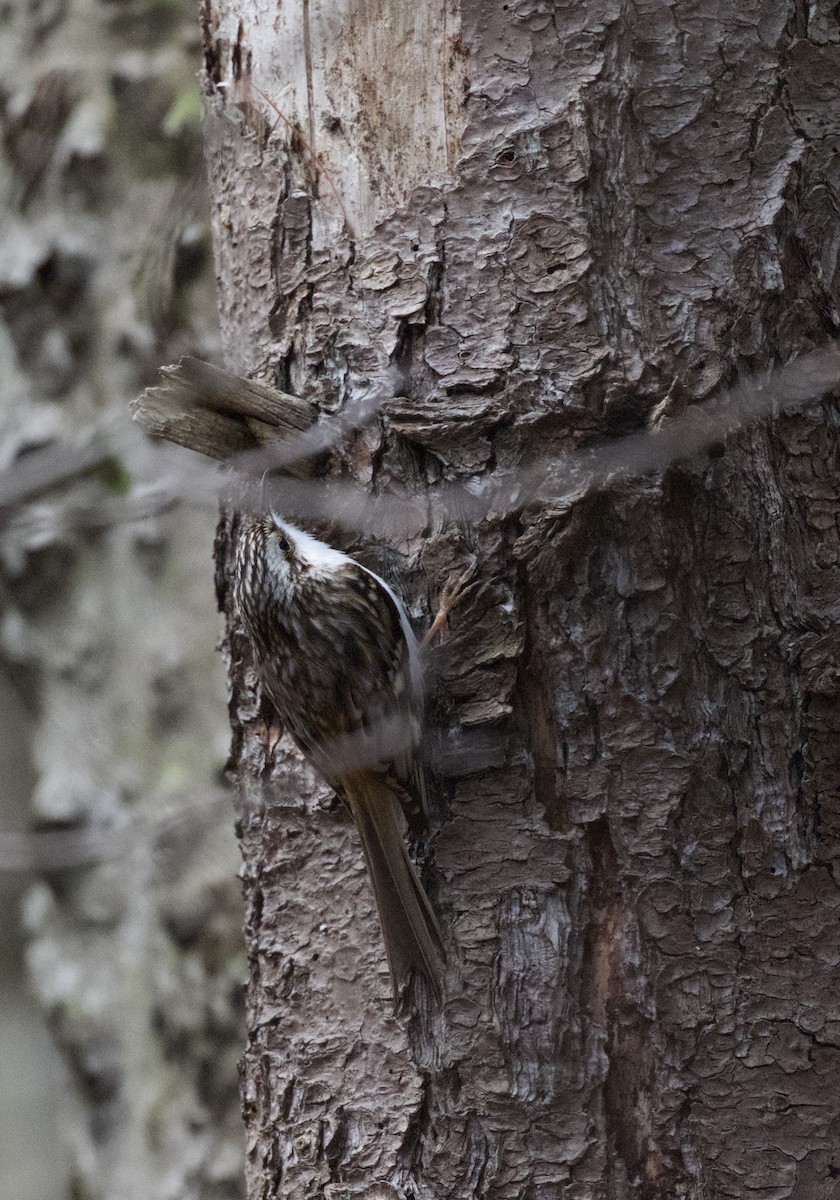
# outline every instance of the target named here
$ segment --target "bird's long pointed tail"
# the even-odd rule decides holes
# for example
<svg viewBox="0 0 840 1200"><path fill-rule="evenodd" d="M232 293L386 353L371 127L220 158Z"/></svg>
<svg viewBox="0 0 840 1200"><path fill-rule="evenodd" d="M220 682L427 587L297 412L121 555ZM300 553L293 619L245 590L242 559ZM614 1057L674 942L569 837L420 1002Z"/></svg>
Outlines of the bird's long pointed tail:
<svg viewBox="0 0 840 1200"><path fill-rule="evenodd" d="M438 1001L441 997L441 980L444 957L442 938L435 915L408 854L403 835L403 819L399 799L386 779L371 773L353 773L341 781L352 816L359 832L377 906L396 1003L414 972L426 979Z"/></svg>

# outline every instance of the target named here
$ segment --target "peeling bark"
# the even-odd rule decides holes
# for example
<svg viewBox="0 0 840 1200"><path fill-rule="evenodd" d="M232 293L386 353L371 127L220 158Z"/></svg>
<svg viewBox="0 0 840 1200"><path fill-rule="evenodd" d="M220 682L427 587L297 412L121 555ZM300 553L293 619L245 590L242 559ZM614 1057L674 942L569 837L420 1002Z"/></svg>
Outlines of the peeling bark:
<svg viewBox="0 0 840 1200"><path fill-rule="evenodd" d="M818 401L741 433L658 475L623 483L558 512L535 506L468 527L457 522L400 545L353 545L354 551L396 582L421 626L440 587L468 551L477 555L485 588L453 616L451 638L436 657L432 725L493 732L500 755L470 774L445 773L420 858L449 943L444 1011L393 1018L373 908L353 827L285 742L269 761L259 740L255 677L231 613L228 580L236 521L223 523L218 542L220 600L227 614L251 972L243 1093L249 1142L249 1196L563 1198L586 1200L830 1197L836 1185L838 891L836 794L838 570L836 413ZM536 460L639 429L837 333L837 25L828 9L762 2L625 6L606 0L551 7L531 3L391 6L284 4L279 16L254 0L204 7L210 174L226 361L328 410L351 404L373 384L401 393L331 463L379 491L396 481L466 480L474 489Z"/></svg>

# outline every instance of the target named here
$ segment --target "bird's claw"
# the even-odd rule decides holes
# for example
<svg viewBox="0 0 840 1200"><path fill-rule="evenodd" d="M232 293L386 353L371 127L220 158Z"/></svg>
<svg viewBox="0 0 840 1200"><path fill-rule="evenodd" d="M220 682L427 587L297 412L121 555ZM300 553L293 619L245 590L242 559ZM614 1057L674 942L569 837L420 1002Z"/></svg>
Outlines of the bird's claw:
<svg viewBox="0 0 840 1200"><path fill-rule="evenodd" d="M451 613L463 599L466 591L477 570L477 559L473 559L471 563L461 575L446 585L441 595L437 613L432 624L422 640L421 647L426 648L432 640L443 628Z"/></svg>

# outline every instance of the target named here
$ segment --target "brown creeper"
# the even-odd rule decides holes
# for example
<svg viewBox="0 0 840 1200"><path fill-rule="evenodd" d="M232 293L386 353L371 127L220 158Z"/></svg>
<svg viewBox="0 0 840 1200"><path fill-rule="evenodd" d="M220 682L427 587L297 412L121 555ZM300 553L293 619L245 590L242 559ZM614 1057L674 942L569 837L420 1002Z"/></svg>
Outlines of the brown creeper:
<svg viewBox="0 0 840 1200"><path fill-rule="evenodd" d="M402 606L386 582L354 560L273 515L244 517L236 557L234 601L251 643L263 690L302 752L344 800L358 828L380 920L396 1000L414 972L423 975L439 998L443 948L436 918L404 844L400 792L412 794L425 807L424 775L418 753L422 732L423 698L418 646Z"/></svg>

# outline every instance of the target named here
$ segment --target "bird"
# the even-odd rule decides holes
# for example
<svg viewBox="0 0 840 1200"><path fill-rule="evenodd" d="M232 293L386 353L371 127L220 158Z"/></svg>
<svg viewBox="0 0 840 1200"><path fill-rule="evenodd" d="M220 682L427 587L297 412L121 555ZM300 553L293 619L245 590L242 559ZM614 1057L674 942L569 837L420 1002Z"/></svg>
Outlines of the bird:
<svg viewBox="0 0 840 1200"><path fill-rule="evenodd" d="M242 515L236 551L233 594L235 607L250 644L262 692L303 754L345 803L358 831L380 922L396 1006L414 975L423 977L440 1003L445 952L438 920L406 848L402 802L408 799L427 811L427 790L421 751L423 728L423 684L419 645L400 600L381 577L352 558L270 512Z"/></svg>

